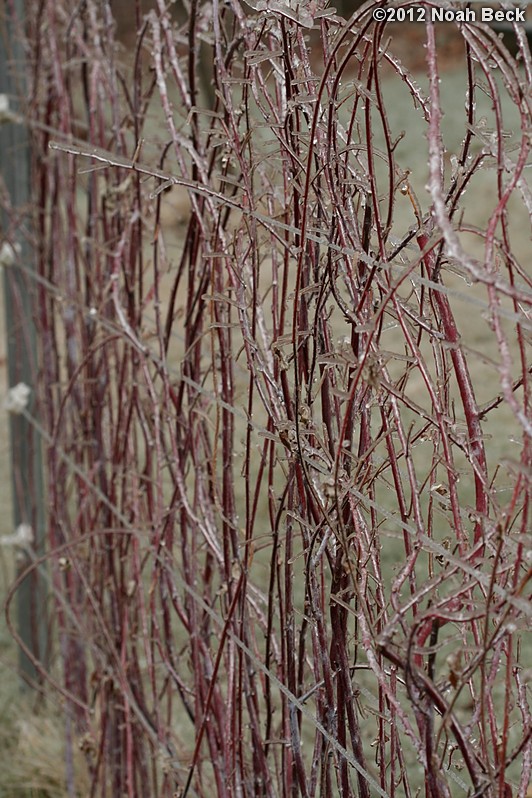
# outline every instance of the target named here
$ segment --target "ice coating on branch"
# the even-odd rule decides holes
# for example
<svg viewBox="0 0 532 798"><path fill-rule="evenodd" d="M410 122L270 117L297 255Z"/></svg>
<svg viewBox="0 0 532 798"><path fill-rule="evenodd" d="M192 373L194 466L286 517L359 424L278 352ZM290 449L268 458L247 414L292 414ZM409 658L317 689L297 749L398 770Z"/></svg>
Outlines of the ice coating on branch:
<svg viewBox="0 0 532 798"><path fill-rule="evenodd" d="M314 24L315 19L328 13L334 13L335 9L324 10L328 3L321 0L311 0L311 2L302 2L302 0L246 0L247 4L256 11L276 12L296 22L305 27L311 28Z"/></svg>

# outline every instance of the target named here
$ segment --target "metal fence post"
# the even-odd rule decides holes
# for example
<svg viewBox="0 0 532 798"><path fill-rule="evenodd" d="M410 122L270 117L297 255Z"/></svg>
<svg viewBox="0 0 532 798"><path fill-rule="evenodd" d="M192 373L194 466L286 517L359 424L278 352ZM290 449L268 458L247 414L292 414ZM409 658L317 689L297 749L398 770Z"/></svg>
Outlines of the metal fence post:
<svg viewBox="0 0 532 798"><path fill-rule="evenodd" d="M17 119L26 86L26 68L23 44L19 35L24 23L24 0L14 0L8 5L4 4L5 16L0 22L0 92L9 104L9 110L0 126L0 173L10 209L0 207L0 245L7 242L18 249L12 264L4 269L4 287L9 387L25 382L32 390L29 407L31 413L35 412L37 383L39 372L36 357L36 300L35 283L30 279L34 260L29 236L32 221L30 141L27 128L22 119ZM11 466L15 531L22 524L29 524L33 533L33 551L37 557L44 551L45 517L43 502L43 471L41 446L38 434L24 415L10 414ZM22 583L18 592L18 626L20 637L31 654L20 653L20 671L25 684L39 682L40 676L36 662L45 664L47 653L46 594L44 578L35 569ZM30 563L29 554L20 548L17 555L17 568L19 575Z"/></svg>

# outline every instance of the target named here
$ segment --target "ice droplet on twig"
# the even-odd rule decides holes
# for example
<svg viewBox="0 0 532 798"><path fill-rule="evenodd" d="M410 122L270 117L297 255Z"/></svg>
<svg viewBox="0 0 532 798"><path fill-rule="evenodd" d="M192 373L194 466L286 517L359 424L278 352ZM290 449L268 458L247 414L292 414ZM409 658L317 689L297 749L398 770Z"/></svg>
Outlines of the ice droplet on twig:
<svg viewBox="0 0 532 798"><path fill-rule="evenodd" d="M31 390L29 386L21 382L9 390L4 400L4 408L9 412L16 414L20 414L27 406Z"/></svg>
<svg viewBox="0 0 532 798"><path fill-rule="evenodd" d="M4 241L0 248L0 266L8 267L12 266L15 262L17 257L20 253L21 249L20 244L16 243L15 245L10 244L8 241Z"/></svg>
<svg viewBox="0 0 532 798"><path fill-rule="evenodd" d="M17 526L14 534L0 537L0 545L11 545L24 548L32 544L34 540L33 530L30 524L22 523Z"/></svg>

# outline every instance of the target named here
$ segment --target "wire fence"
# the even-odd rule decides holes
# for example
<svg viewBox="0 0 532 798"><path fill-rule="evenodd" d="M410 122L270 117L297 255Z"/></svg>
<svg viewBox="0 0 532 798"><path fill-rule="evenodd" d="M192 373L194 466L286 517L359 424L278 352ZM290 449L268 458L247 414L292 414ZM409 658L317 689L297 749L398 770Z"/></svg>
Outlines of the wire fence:
<svg viewBox="0 0 532 798"><path fill-rule="evenodd" d="M120 45L110 2L29 2L19 30L26 47L30 86L23 115L32 135L31 223L22 228L15 210L3 237L12 247L25 234L35 255L35 271L16 257L9 271L24 276L38 328L39 357L32 386L37 409L19 408L41 437L46 473L47 550L30 564L47 578L52 647L49 667L33 661L44 683L64 697L67 795L80 795L72 763L77 745L85 755L91 796L416 796L526 796L531 766L526 640L530 624L530 316L529 225L532 200L525 169L530 166L530 52L522 28L514 27L519 56L511 56L492 28L474 24L457 25L461 56L457 146L447 150L442 101L445 77L438 55L439 28L425 26L426 80L418 80L399 60L371 1L345 20L319 2L185 2L170 11L162 0L146 15L137 0L129 10L135 35ZM409 136L391 117L395 95L423 137L414 158L404 148ZM11 587L6 606L13 635L12 602L25 574Z"/></svg>

